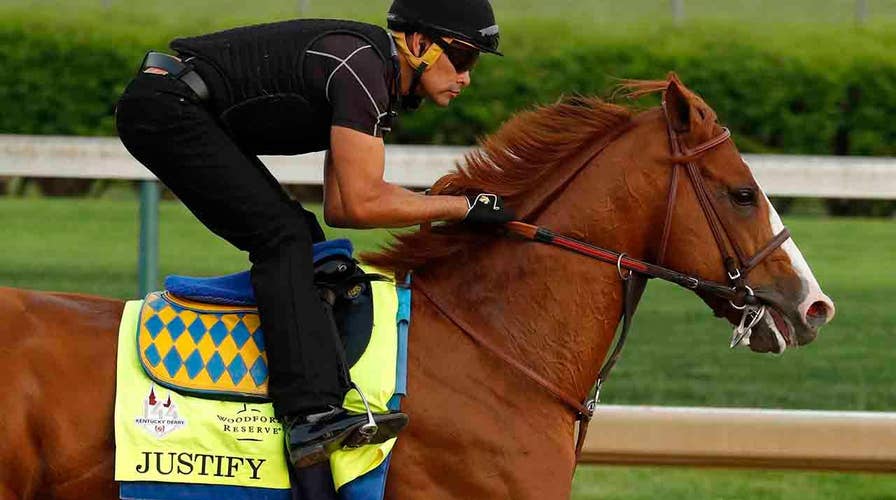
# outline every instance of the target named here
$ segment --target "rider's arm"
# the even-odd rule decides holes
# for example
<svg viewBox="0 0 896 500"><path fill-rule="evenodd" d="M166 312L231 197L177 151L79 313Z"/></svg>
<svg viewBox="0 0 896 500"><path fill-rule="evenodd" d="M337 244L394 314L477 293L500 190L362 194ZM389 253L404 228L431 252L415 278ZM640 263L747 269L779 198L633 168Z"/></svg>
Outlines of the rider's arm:
<svg viewBox="0 0 896 500"><path fill-rule="evenodd" d="M368 228L375 227L403 227L430 221L454 221L464 219L469 207L465 198L460 196L426 196L389 183L383 179L385 156L385 150L382 138L373 136L343 126L332 126L331 131L331 144L325 168L324 217L327 224L336 227Z"/></svg>
<svg viewBox="0 0 896 500"><path fill-rule="evenodd" d="M400 227L438 220L450 221L463 219L470 210L466 198L459 196L424 196L383 181L384 151L382 135L388 124L390 101L389 83L391 79L390 69L367 41L349 34L332 34L323 37L315 43L305 61L305 81L311 94L326 98L332 108L331 141L325 169L325 221L332 226L364 228L369 227Z"/></svg>

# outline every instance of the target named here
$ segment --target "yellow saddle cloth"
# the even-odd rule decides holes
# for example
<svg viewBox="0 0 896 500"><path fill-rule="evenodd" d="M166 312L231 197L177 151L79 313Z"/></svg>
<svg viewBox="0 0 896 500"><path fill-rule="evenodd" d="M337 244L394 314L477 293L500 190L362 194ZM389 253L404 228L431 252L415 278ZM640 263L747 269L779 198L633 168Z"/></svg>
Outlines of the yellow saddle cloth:
<svg viewBox="0 0 896 500"><path fill-rule="evenodd" d="M116 481L149 481L280 488L289 488L282 427L274 416L272 405L267 400L267 370L265 352L256 309L194 303L157 291L142 301L127 301L119 330L115 413ZM365 351L350 370L352 380L361 388L374 412L385 412L396 391L398 342L396 328L399 306L395 284L389 282L371 282L374 300L373 329ZM336 489L381 465L395 444L394 439L384 443L335 452L330 458ZM351 412L364 412L364 407L356 391L349 391L342 405ZM202 392L204 397L189 396L188 391ZM223 393L223 400L208 397Z"/></svg>

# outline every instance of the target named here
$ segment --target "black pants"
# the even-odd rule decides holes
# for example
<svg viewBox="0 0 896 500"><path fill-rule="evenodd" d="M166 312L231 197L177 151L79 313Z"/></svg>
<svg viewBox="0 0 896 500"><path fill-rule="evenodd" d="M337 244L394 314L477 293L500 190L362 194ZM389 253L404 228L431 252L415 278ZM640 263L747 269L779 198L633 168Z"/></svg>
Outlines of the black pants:
<svg viewBox="0 0 896 500"><path fill-rule="evenodd" d="M320 300L313 282L312 243L325 238L314 215L289 196L257 157L242 150L221 127L215 118L184 83L169 76L140 73L126 89L117 106L116 123L120 138L130 153L151 171L212 231L249 255L252 281L259 309L269 366L269 392L278 416L309 413L334 405L341 405L348 383L341 343L331 317Z"/></svg>

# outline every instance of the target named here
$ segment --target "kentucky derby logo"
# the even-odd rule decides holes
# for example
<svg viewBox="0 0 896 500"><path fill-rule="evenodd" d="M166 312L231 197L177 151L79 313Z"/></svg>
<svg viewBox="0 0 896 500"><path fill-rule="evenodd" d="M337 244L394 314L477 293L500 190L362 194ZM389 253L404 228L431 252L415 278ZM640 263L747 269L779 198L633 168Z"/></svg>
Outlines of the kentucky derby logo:
<svg viewBox="0 0 896 500"><path fill-rule="evenodd" d="M152 435L158 438L162 438L173 431L186 425L186 420L178 416L177 407L171 399L170 391L168 394L167 399L164 403L158 400L154 392L154 386L151 386L150 392L148 396L143 402L143 416L135 418L135 423L143 428Z"/></svg>

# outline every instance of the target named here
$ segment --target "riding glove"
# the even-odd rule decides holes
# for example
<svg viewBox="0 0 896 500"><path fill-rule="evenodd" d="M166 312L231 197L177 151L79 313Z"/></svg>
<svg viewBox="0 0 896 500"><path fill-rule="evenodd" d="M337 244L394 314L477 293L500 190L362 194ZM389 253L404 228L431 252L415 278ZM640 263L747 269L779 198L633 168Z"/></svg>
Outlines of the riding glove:
<svg viewBox="0 0 896 500"><path fill-rule="evenodd" d="M463 222L475 224L501 224L515 220L515 216L512 211L504 206L503 200L500 196L490 193L480 193L475 195L464 195L467 200L468 206L468 210Z"/></svg>

